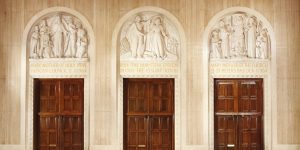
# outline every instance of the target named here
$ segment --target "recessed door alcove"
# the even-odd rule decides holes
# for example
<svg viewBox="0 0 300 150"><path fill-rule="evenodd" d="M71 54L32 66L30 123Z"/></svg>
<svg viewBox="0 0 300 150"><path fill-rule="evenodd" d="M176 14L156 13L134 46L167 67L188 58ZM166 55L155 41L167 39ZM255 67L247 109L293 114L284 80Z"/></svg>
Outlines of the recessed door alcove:
<svg viewBox="0 0 300 150"><path fill-rule="evenodd" d="M216 78L220 79L225 78L234 78L239 79L244 78L248 78L252 79L257 78L261 78L263 82L263 121L264 149L268 150L272 149L272 141L276 141L277 134L276 121L276 73L276 52L274 31L269 22L261 14L254 10L244 7L231 7L233 8L228 8L216 14L209 22L205 30L203 37L203 69L204 67L203 78L204 83L203 85L204 93L203 98L205 103L203 107L204 111L204 120L208 120L208 123L204 127L208 129L205 134L209 137L205 143L207 143L210 149L214 149L214 145L215 141L214 136L214 82Z"/></svg>
<svg viewBox="0 0 300 150"><path fill-rule="evenodd" d="M59 78L63 79L72 78L82 78L84 83L83 88L83 121L83 149L88 150L90 141L94 139L88 134L94 130L94 123L90 121L90 116L93 116L93 107L91 107L90 109L90 104L93 106L94 92L93 84L94 80L95 62L95 42L94 33L91 26L85 17L76 11L65 7L54 7L45 9L34 15L28 23L23 33L22 45L21 76L21 138L21 144L26 146L26 150L33 150L33 135L34 125L33 116L34 106L33 102L34 84L34 79L37 78L41 79L46 78Z"/></svg>
<svg viewBox="0 0 300 150"><path fill-rule="evenodd" d="M174 134L174 149L181 149L181 141L185 141L185 132L180 132L185 130L185 122L186 118L180 116L185 116L186 105L184 101L186 97L186 44L184 31L178 20L169 12L161 8L148 6L134 9L129 12L122 17L117 24L113 33L112 44L112 71L112 96L114 100L113 108L116 112L113 116L113 120L117 120L117 126L115 127L117 130L114 134L116 140L112 141L117 145L116 149L123 149L123 119L124 121L123 114L123 78L174 78Z"/></svg>

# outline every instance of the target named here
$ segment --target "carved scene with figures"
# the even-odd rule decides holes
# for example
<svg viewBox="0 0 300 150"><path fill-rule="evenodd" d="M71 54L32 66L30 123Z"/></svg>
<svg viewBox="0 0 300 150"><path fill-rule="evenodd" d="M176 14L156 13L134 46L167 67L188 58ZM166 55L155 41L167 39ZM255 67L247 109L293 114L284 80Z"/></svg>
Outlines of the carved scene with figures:
<svg viewBox="0 0 300 150"><path fill-rule="evenodd" d="M215 25L211 32L210 37L210 58L213 59L268 59L270 54L270 47L271 43L268 31L263 22L256 17L252 15L242 12L238 12L233 14L228 15L220 19Z"/></svg>
<svg viewBox="0 0 300 150"><path fill-rule="evenodd" d="M38 21L35 24L32 28L29 35L29 42L28 47L30 51L30 59L56 58L88 58L88 49L89 39L85 27L83 27L82 22L76 17L70 14L59 12L60 13L50 14L42 18Z"/></svg>
<svg viewBox="0 0 300 150"><path fill-rule="evenodd" d="M120 56L121 60L177 60L178 54L180 47L179 38L179 34L173 23L165 16L161 14L154 12L142 12L133 16L126 22L124 24L121 30L120 37Z"/></svg>

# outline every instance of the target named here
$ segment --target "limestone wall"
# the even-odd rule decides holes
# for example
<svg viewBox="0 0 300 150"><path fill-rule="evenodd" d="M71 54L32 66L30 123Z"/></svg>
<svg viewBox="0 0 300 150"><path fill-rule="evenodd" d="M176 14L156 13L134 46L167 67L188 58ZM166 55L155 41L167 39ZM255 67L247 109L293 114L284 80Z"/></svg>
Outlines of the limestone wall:
<svg viewBox="0 0 300 150"><path fill-rule="evenodd" d="M300 70L299 66L300 60L300 0L294 0L177 0L0 0L0 134L0 148L7 149L14 148L19 149L23 149L25 144L25 134L21 133L21 103L20 101L21 71L22 34L26 25L33 16L40 11L46 8L57 6L70 8L82 14L91 24L95 34L95 81L91 83L95 84L94 107L92 114L95 116L91 123L94 127L94 133L90 134L91 144L96 149L115 149L116 141L116 133L112 127L116 127L117 120L111 120L116 113L116 103L112 99L112 83L114 83L112 64L111 60L114 55L112 51L112 40L113 32L120 18L133 9L144 6L148 6L159 7L168 11L179 20L179 22L183 27L186 39L187 80L186 99L181 100L186 104L186 112L182 118L186 118L186 128L180 132L186 133L186 137L181 141L182 149L197 148L202 149L206 149L208 144L204 132L206 130L205 125L208 121L203 118L203 105L206 100L202 98L203 92L203 69L202 67L203 33L210 19L220 11L226 8L236 6L247 7L255 10L262 14L271 24L275 32L277 61L277 101L277 119L276 129L278 134L277 141L273 141L273 146L278 148L299 149L300 141L300 135L298 131L300 127Z"/></svg>

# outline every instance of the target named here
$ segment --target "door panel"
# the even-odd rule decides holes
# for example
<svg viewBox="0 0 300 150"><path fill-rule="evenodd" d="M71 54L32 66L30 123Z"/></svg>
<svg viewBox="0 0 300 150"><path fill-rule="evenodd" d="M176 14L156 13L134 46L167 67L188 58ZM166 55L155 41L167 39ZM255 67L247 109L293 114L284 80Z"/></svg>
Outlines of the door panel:
<svg viewBox="0 0 300 150"><path fill-rule="evenodd" d="M263 150L263 124L262 120L263 114L263 92L262 79L215 79L214 97L215 109L215 149L220 150L230 150L228 149L237 150Z"/></svg>
<svg viewBox="0 0 300 150"><path fill-rule="evenodd" d="M82 117L80 116L63 116L61 120L61 136L62 136L61 140L61 144L64 150L82 150L83 147L82 142L82 130L83 132L82 125Z"/></svg>
<svg viewBox="0 0 300 150"><path fill-rule="evenodd" d="M53 80L48 80L39 85L40 91L40 98L39 96L40 101L39 104L40 102L39 112L42 113L55 113L59 111L59 84L57 81Z"/></svg>
<svg viewBox="0 0 300 150"><path fill-rule="evenodd" d="M230 149L235 150L235 149L237 145L237 136L236 129L237 125L236 118L233 116L218 116L216 117L215 118L215 125L216 123L215 129L216 135L215 140L217 149L224 149L228 150ZM229 147L231 146L232 148Z"/></svg>
<svg viewBox="0 0 300 150"><path fill-rule="evenodd" d="M172 105L171 105L173 102L172 94L173 90L173 87L172 82L168 81L160 81L158 82L153 82L149 85L150 87L150 96L149 94L150 100L150 112L155 113L172 113L173 111Z"/></svg>
<svg viewBox="0 0 300 150"><path fill-rule="evenodd" d="M149 101L148 96L148 89L147 91L148 86L146 82L146 84L142 82L138 81L133 81L129 83L128 84L128 89L127 93L124 93L128 96L127 99L128 99L127 103L127 113L147 113L148 111L148 105Z"/></svg>
<svg viewBox="0 0 300 150"><path fill-rule="evenodd" d="M83 79L35 79L34 82L35 87L34 114L35 125L34 130L34 145L35 150L83 150Z"/></svg>
<svg viewBox="0 0 300 150"><path fill-rule="evenodd" d="M39 135L38 139L39 143L39 149L42 150L59 150L58 127L58 117L56 116L40 116L39 121Z"/></svg>
<svg viewBox="0 0 300 150"><path fill-rule="evenodd" d="M252 80L250 81L243 81L239 82L239 112L258 112L258 113L262 112L262 87L261 82L258 81L260 80Z"/></svg>
<svg viewBox="0 0 300 150"><path fill-rule="evenodd" d="M61 82L61 91L60 96L62 100L60 101L61 111L63 113L82 113L83 104L82 103L83 91L82 80L75 81L73 80L64 80L62 81Z"/></svg>
<svg viewBox="0 0 300 150"><path fill-rule="evenodd" d="M248 115L250 116L243 116L239 117L238 123L239 125L239 132L238 130L239 136L239 146L241 150L246 150L250 149L253 150L261 150L262 148L261 129L261 117L259 116L254 116Z"/></svg>
<svg viewBox="0 0 300 150"><path fill-rule="evenodd" d="M150 132L151 137L150 141L151 141L150 145L151 149L155 149L170 150L172 149L172 117L151 117L150 120Z"/></svg>
<svg viewBox="0 0 300 150"><path fill-rule="evenodd" d="M128 122L127 128L127 132L128 132L127 136L126 140L127 138L128 147L126 148L130 149L134 149L143 150L148 148L147 138L148 126L148 118L143 116L131 116L126 119L128 119L127 124Z"/></svg>
<svg viewBox="0 0 300 150"><path fill-rule="evenodd" d="M173 124L174 86L174 79L124 79L124 150L173 150Z"/></svg>
<svg viewBox="0 0 300 150"><path fill-rule="evenodd" d="M238 83L226 80L224 81L218 81L216 82L216 86L217 86L215 90L216 90L215 97L216 97L215 110L217 112L233 112L237 111L237 91L235 90L237 86L237 84Z"/></svg>

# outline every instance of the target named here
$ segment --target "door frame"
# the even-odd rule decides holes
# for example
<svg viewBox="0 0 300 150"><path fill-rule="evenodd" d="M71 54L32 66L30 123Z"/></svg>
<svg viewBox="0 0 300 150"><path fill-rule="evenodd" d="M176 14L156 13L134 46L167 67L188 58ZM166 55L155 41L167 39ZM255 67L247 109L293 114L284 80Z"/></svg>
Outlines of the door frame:
<svg viewBox="0 0 300 150"><path fill-rule="evenodd" d="M216 121L215 120L215 116L216 118L215 111L215 89L214 91L215 87L215 81L219 79L232 80L243 80L243 79L247 80L256 79L260 79L262 82L262 106L261 110L262 108L261 123L261 132L262 136L261 140L263 148L265 148L265 137L264 133L265 128L264 117L265 114L263 113L265 112L264 107L265 103L264 105L265 100L264 102L265 94L264 87L265 87L264 83L264 79L262 78L258 78L258 77L256 78L213 78L213 106L214 104L213 109L213 121ZM215 147L215 139L216 129L215 125L216 126L215 122L214 122L213 127L213 131L214 129L213 133L214 143L213 143ZM237 137L238 139L238 134Z"/></svg>
<svg viewBox="0 0 300 150"><path fill-rule="evenodd" d="M124 90L124 78L173 78L174 80L174 111L173 118L174 116L173 125L173 136L174 140L173 143L174 149L180 149L181 131L183 127L181 122L181 110L183 106L181 106L181 99L180 92L182 87L180 87L180 79L176 76L166 76L162 75L156 76L150 76L152 77L141 75L123 75L123 76L119 78L118 85L118 97L117 106L121 106L117 108L117 128L118 130L116 131L118 136L119 146L119 150L123 150L124 144L124 102L123 94Z"/></svg>
<svg viewBox="0 0 300 150"><path fill-rule="evenodd" d="M171 128L172 136L172 143L171 141L172 150L175 150L175 78L123 78L123 83L124 83L124 79L142 79L140 80L149 79L172 79L173 81L173 86L172 91L173 89L173 94L172 99L173 97L172 112L173 112L172 117L172 130ZM128 136L125 133L125 131L127 127L125 124L125 122L127 118L125 114L126 113L125 108L126 110L127 104L125 103L123 103L122 107L123 107L123 120L122 124L123 128L123 136L122 134L123 142L123 147L121 148L125 149L126 143L125 145L124 140L127 140L125 136ZM123 85L123 89L122 87L123 93L122 92L123 97L122 97L123 102L124 102L124 91L126 92L128 90L124 90L124 84ZM147 128L149 129L150 125L151 124L147 124ZM147 141L147 144L149 144L149 141ZM127 98L126 102L129 100ZM149 134L149 132L146 133ZM149 137L148 134L147 136ZM148 116L149 118L149 115Z"/></svg>
<svg viewBox="0 0 300 150"><path fill-rule="evenodd" d="M82 107L81 105L82 113L82 134L82 148L86 147L85 146L84 140L85 136L85 117L84 119L85 115L85 105L84 107L85 100L84 102L85 95L84 91L85 85L84 78L33 78L33 102L32 100L33 106L33 115L33 136L33 150L38 150L37 140L39 133L40 132L38 127L37 125L39 121L38 113L37 109L39 109L36 107L40 107L40 102L36 102L41 99L36 97L41 95L37 95L36 94L34 90L35 90L38 88L34 86L36 86L36 82L38 82L38 84L37 85L40 86L40 81L45 79L54 80L62 80L75 79L82 80L83 85L82 92L83 96L82 97ZM35 81L36 79L37 81ZM38 93L40 94L40 92Z"/></svg>
<svg viewBox="0 0 300 150"><path fill-rule="evenodd" d="M83 144L84 150L88 150L89 148L89 142L88 144L89 136L90 123L89 114L89 93L86 91L89 91L89 79L85 76L72 77L68 77L61 75L63 76L38 76L30 77L29 82L29 87L30 91L28 91L29 96L28 100L28 118L26 119L30 120L27 122L28 128L29 137L30 141L31 145L26 145L26 150L33 150L34 146L34 131L35 127L34 126L35 122L34 114L35 106L34 101L35 103L34 94L34 79L49 79L47 78L56 79L73 79L71 78L78 79L83 79L84 86L83 87Z"/></svg>
<svg viewBox="0 0 300 150"><path fill-rule="evenodd" d="M271 131L272 121L272 115L271 111L272 107L270 87L268 77L264 75L259 75L255 77L251 77L251 75L241 75L237 77L232 76L232 77L221 75L212 75L209 80L209 93L208 114L209 118L208 120L209 128L208 132L209 136L209 149L214 149L214 143L215 145L214 138L214 134L215 130L214 127L214 79L218 79L235 78L235 79L250 78L256 79L257 78L261 78L263 82L263 117L263 131L262 129L264 149L267 150L271 148L269 144L271 144L270 141L272 137Z"/></svg>

